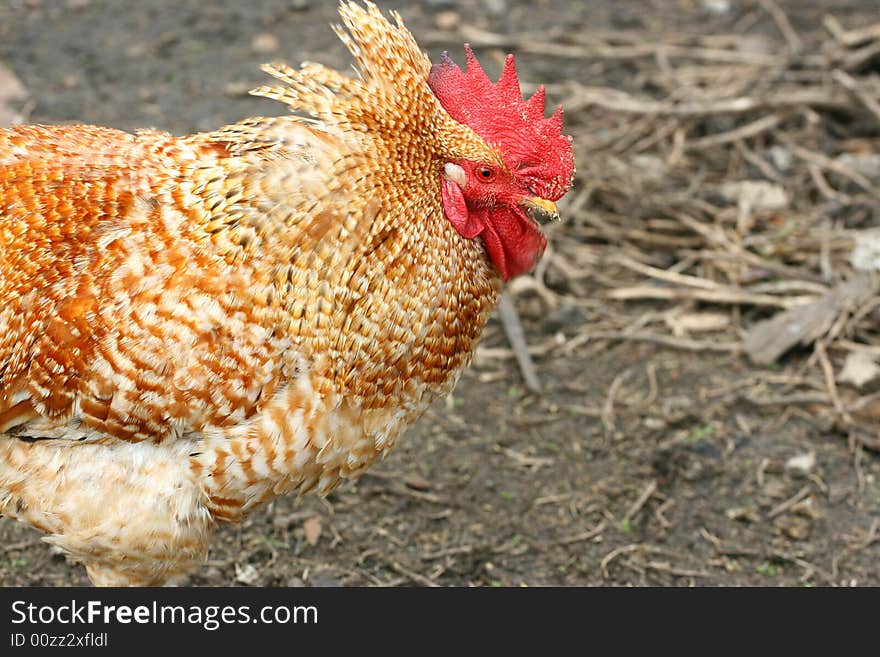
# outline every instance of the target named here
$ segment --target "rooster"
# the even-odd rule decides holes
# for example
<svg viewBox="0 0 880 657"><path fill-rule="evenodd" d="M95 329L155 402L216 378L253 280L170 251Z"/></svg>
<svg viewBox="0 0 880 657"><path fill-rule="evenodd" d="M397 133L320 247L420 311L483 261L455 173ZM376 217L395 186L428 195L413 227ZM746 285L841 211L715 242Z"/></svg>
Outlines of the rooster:
<svg viewBox="0 0 880 657"><path fill-rule="evenodd" d="M178 138L158 131L125 132L94 126L19 126L0 131L0 513L36 527L70 559L84 564L94 585L158 585L178 581L206 559L211 534L218 522L237 521L260 504L291 491L326 493L392 450L401 433L439 396L449 394L469 360L504 282L531 269L547 246L538 224L558 218L555 203L573 183L572 141L562 133L562 108L546 119L544 88L524 102L511 54L497 83L491 82L468 47L465 71L445 55L434 67L396 13L391 22L373 5L341 2L338 34L359 65L355 78L311 62L296 70L280 63L263 67L278 82L252 92L285 103L294 113L278 118L251 118L212 132Z"/></svg>

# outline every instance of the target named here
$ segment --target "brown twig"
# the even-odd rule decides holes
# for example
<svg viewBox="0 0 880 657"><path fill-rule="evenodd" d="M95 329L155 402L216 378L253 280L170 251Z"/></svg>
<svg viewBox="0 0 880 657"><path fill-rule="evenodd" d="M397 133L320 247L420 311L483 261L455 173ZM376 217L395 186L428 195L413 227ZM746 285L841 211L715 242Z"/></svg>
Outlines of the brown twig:
<svg viewBox="0 0 880 657"><path fill-rule="evenodd" d="M822 24L842 45L849 47L860 45L867 41L880 40L880 23L876 23L857 29L847 31L833 15L828 14L823 17Z"/></svg>
<svg viewBox="0 0 880 657"><path fill-rule="evenodd" d="M785 13L774 0L759 0L762 8L770 14L787 43L789 51L793 55L798 54L803 48L803 42L797 34Z"/></svg>
<svg viewBox="0 0 880 657"><path fill-rule="evenodd" d="M880 123L880 103L859 84L854 78L844 71L837 69L832 72L832 78L848 91L873 115L876 120Z"/></svg>
<svg viewBox="0 0 880 657"><path fill-rule="evenodd" d="M700 138L686 143L685 148L692 150L701 150L752 138L778 127L785 115L773 113L765 116L734 129Z"/></svg>
<svg viewBox="0 0 880 657"><path fill-rule="evenodd" d="M609 387L604 404L603 404L601 417L603 425L607 434L612 434L616 430L614 407L616 396L628 372L624 371L616 376Z"/></svg>
<svg viewBox="0 0 880 657"><path fill-rule="evenodd" d="M514 353L526 386L532 392L540 394L542 387L536 372L535 367L528 350L524 332L515 307L507 295L502 294L499 303L499 310L500 318L509 342Z"/></svg>
<svg viewBox="0 0 880 657"><path fill-rule="evenodd" d="M614 340L647 342L674 349L697 352L702 351L709 351L729 353L738 353L741 349L741 345L737 343L702 341L680 338L650 333L632 333L628 334L621 332L589 332L580 335L588 340Z"/></svg>
<svg viewBox="0 0 880 657"><path fill-rule="evenodd" d="M581 533L569 537L563 538L558 541L561 545L568 545L579 542L588 541L602 534L606 528L606 521L601 521L594 527Z"/></svg>
<svg viewBox="0 0 880 657"><path fill-rule="evenodd" d="M657 491L658 485L656 480L652 480L644 489L625 514L622 520L624 522L629 522L635 517L650 498Z"/></svg>
<svg viewBox="0 0 880 657"><path fill-rule="evenodd" d="M784 513L789 510L799 502L808 497L811 491L810 486L808 485L802 488L794 495L790 498L784 501L769 511L767 514L768 519L772 519Z"/></svg>
<svg viewBox="0 0 880 657"><path fill-rule="evenodd" d="M572 93L566 100L566 106L577 110L592 106L597 106L611 111L635 114L646 114L656 116L700 117L723 114L737 115L760 110L774 111L796 109L804 106L827 109L848 110L851 106L846 97L832 89L795 87L779 90L763 96L741 96L729 98L714 98L697 101L681 102L666 100L660 101L636 97L620 90L604 87L593 87L574 84Z"/></svg>

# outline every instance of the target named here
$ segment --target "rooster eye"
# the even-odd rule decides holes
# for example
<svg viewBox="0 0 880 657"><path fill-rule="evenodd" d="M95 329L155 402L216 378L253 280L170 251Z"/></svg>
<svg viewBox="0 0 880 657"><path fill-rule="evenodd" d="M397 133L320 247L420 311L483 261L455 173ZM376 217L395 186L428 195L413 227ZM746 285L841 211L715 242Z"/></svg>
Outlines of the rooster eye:
<svg viewBox="0 0 880 657"><path fill-rule="evenodd" d="M490 168L485 166L481 166L476 168L476 173L479 178L482 182L491 182L495 177L495 172Z"/></svg>

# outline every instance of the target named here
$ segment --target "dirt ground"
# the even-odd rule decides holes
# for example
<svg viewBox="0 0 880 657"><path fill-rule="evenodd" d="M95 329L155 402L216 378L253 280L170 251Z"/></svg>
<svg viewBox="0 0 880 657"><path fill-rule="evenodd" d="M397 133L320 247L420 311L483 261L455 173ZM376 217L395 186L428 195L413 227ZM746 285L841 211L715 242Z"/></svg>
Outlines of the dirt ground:
<svg viewBox="0 0 880 657"><path fill-rule="evenodd" d="M552 234L555 252L600 254L576 259L576 274L552 264L544 273L545 293L520 284L513 291L544 391L539 395L527 391L499 321L493 318L473 367L465 373L453 397L434 406L408 434L391 457L327 497L280 498L239 525L219 528L207 565L191 577L191 585L335 586L340 585L543 586L548 585L773 586L880 585L880 453L835 419L822 389L775 403L797 377L823 379L812 349L800 346L767 366L755 364L733 345L751 325L770 315L768 308L690 301L683 312L722 319L717 333L686 328L668 340L603 339L601 334L668 318L678 301L610 296L615 270L601 261L603 251L626 241L595 232L610 203L602 193L578 197L600 171L613 168L608 149L590 149L603 119L584 105L568 113L580 171L575 189L560 206L573 217ZM328 25L335 20L335 3L310 0L141 0L135 4L103 0L0 0L0 60L22 81L29 98L14 106L28 122L85 122L127 129L152 126L180 134L213 128L250 115L279 113L283 108L244 93L263 81L257 65L268 60L313 60L345 69L349 60ZM571 83L649 93L639 58L579 58L563 51L573 35L626 34L633 48L663 35L736 35L770 44L770 54L785 46L785 24L807 44L829 36L820 21L828 12L849 30L879 19L873 1L764 2L691 0L611 1L438 0L421 3L400 0L379 5L398 9L433 59L447 47L459 62L465 37L475 42L486 67L497 74L507 44L491 48L485 34L513 35L526 46L514 49L525 88L546 82L553 103L573 97ZM87 584L84 570L51 553L34 531L0 518L0 583L7 585ZM646 127L643 157L663 156L676 146L675 125L668 133ZM879 225L876 195L839 221L858 229ZM616 190L617 212L637 214L645 199L639 186ZM727 131L741 124L738 116L684 129L688 140L699 130ZM674 174L684 188L706 172L683 159ZM880 122L863 128L845 123L862 140L880 138ZM840 111L813 107L816 122L838 121ZM672 51L645 60L661 68L677 62ZM858 74L880 73L880 60L865 57ZM784 181L796 214L799 188L787 177ZM615 118L617 127L645 120L629 113ZM831 366L839 372L843 355L831 350Z"/></svg>

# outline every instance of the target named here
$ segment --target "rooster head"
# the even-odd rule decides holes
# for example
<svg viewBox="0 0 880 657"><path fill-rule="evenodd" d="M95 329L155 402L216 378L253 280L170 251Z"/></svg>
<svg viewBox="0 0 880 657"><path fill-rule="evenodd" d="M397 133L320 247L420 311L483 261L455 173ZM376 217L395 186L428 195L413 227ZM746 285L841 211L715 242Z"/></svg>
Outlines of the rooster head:
<svg viewBox="0 0 880 657"><path fill-rule="evenodd" d="M558 218L555 202L572 186L574 167L571 139L562 134L562 110L545 118L545 92L542 86L527 102L522 96L513 56L509 55L498 83L491 82L470 48L466 47L467 65L464 72L446 55L433 67L397 13L391 13L395 23L388 21L373 3L340 2L343 24L335 30L357 61L358 77L351 78L315 63L305 63L299 71L281 63L263 67L283 84L257 88L251 93L285 102L292 110L311 116L301 121L333 133L344 133L360 157L341 158L334 173L353 197L375 198L378 189L395 189L393 203L429 195L433 204L436 194L425 195L425 175L440 175L440 195L444 213L456 231L466 239L482 238L489 258L505 281L532 269L548 244L538 224ZM435 217L432 212L397 213L394 217ZM372 220L369 229L381 233L384 224Z"/></svg>
<svg viewBox="0 0 880 657"><path fill-rule="evenodd" d="M441 193L445 214L459 234L469 239L481 236L491 260L505 281L531 269L543 253L547 242L538 225L560 218L555 203L571 186L575 171L571 138L562 134L562 108L558 107L551 117L545 119L545 91L542 85L528 101L522 98L513 55L508 55L500 80L493 84L478 62L472 48L465 46L467 65L463 72L446 54L432 67L429 78L430 88L452 119L468 126L499 153L497 161L477 161L462 159L445 163L442 174Z"/></svg>

